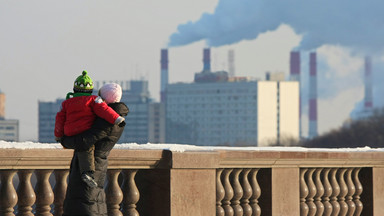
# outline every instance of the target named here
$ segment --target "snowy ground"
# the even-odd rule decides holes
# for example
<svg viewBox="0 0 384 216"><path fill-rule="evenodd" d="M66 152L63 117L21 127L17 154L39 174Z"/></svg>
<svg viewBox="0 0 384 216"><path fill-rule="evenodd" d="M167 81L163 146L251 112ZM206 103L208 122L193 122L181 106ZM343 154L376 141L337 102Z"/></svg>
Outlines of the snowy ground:
<svg viewBox="0 0 384 216"><path fill-rule="evenodd" d="M113 148L117 149L154 150L168 150L177 152L192 151L203 151L226 150L236 150L259 151L292 151L299 152L318 151L325 152L323 151L342 152L371 152L375 151L379 152L383 152L384 148L372 148L368 147L358 148L343 148L335 149L313 148L291 147L237 147L215 146L200 146L180 144L150 144L152 143L144 144L128 143L126 144L118 144ZM48 143L26 142L12 142L0 141L0 149L62 149L62 145L55 143Z"/></svg>

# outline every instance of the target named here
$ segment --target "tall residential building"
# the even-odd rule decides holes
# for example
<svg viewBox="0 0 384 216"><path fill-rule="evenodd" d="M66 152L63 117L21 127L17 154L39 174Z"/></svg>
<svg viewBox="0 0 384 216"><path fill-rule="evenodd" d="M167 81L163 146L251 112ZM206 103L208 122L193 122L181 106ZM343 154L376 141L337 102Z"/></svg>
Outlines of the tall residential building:
<svg viewBox="0 0 384 216"><path fill-rule="evenodd" d="M148 139L149 111L149 106L152 100L151 100L148 88L148 81L129 81L127 86L123 87L123 93L121 101L125 103L129 108L130 112L126 118L126 124L125 129L118 143L147 143Z"/></svg>
<svg viewBox="0 0 384 216"><path fill-rule="evenodd" d="M16 142L20 141L19 140L19 121L17 120L7 120L3 119L1 120L0 121L0 140Z"/></svg>
<svg viewBox="0 0 384 216"><path fill-rule="evenodd" d="M153 103L149 105L149 115L148 136L148 141L151 143L165 143L165 132L166 128L165 119L165 104L163 103Z"/></svg>
<svg viewBox="0 0 384 216"><path fill-rule="evenodd" d="M58 99L54 102L45 102L39 101L38 104L38 141L42 143L53 143L55 142L54 135L55 119L56 115L60 108L61 104L64 99Z"/></svg>
<svg viewBox="0 0 384 216"><path fill-rule="evenodd" d="M256 146L265 146L272 142L276 142L286 137L295 138L299 138L299 84L295 81L252 81L245 79L239 79L240 81L229 81L223 77L224 72L207 74L208 80L195 75L195 83L180 83L168 85L167 91L166 114L167 118L166 143L182 143L200 145L226 145L235 146L239 145ZM217 78L212 80L212 76ZM201 76L206 73L202 72Z"/></svg>

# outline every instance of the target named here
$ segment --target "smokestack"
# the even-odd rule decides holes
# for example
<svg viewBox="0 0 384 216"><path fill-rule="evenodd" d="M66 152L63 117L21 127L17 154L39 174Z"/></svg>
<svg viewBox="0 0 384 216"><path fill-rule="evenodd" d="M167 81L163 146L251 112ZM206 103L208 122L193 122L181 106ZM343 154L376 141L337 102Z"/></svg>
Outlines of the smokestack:
<svg viewBox="0 0 384 216"><path fill-rule="evenodd" d="M364 110L369 110L373 108L373 104L372 87L372 79L371 62L371 58L370 56L366 56L365 59L365 89L364 106Z"/></svg>
<svg viewBox="0 0 384 216"><path fill-rule="evenodd" d="M203 60L204 66L203 71L206 72L211 72L211 65L210 52L210 48L204 48L203 53Z"/></svg>
<svg viewBox="0 0 384 216"><path fill-rule="evenodd" d="M234 50L229 50L228 53L228 69L229 75L230 77L234 77L235 75L235 65L234 63L235 59L235 55Z"/></svg>
<svg viewBox="0 0 384 216"><path fill-rule="evenodd" d="M4 120L5 118L5 94L0 91L0 120Z"/></svg>
<svg viewBox="0 0 384 216"><path fill-rule="evenodd" d="M312 52L311 54L310 52L310 66L309 95L309 135L308 133L309 138L312 138L318 135L317 126L317 67L316 56L316 52Z"/></svg>
<svg viewBox="0 0 384 216"><path fill-rule="evenodd" d="M302 137L302 133L301 116L302 111L301 104L301 80L300 76L301 72L300 52L298 51L291 51L290 56L290 80L293 81L298 81L299 83L299 126L299 137Z"/></svg>
<svg viewBox="0 0 384 216"><path fill-rule="evenodd" d="M161 97L161 101L163 104L166 100L166 88L168 84L168 49L161 49L161 85L160 89Z"/></svg>

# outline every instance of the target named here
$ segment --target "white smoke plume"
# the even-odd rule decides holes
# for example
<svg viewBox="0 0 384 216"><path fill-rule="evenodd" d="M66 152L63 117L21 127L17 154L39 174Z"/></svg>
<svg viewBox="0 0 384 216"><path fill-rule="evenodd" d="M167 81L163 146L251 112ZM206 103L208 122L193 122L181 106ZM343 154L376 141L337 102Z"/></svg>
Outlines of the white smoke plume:
<svg viewBox="0 0 384 216"><path fill-rule="evenodd" d="M208 13L204 13L199 20L179 25L177 31L170 36L169 41L169 46L180 46L189 44L201 40L205 40L208 46L219 46L233 44L243 40L249 40L257 38L262 33L275 30L282 24L286 24L292 27L299 34L303 35L303 39L300 45L300 49L315 49L324 44L339 45L346 47L354 47L372 52L382 50L384 43L384 15L383 11L384 5L384 1L376 0L287 0L220 0L213 14Z"/></svg>

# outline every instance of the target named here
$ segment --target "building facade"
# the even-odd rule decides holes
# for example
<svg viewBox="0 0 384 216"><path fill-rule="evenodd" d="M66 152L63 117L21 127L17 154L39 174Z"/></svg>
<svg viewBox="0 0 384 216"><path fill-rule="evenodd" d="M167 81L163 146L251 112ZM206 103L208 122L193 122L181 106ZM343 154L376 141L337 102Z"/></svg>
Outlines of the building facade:
<svg viewBox="0 0 384 216"><path fill-rule="evenodd" d="M17 120L7 120L4 119L0 120L0 140L8 141L13 142L18 142L19 140L19 121Z"/></svg>
<svg viewBox="0 0 384 216"><path fill-rule="evenodd" d="M285 137L299 138L299 89L298 82L282 81L251 81L244 79L239 79L240 81L229 81L169 84L167 90L166 115L167 124L166 143L180 143L210 146L220 145L241 146L265 146L272 142L275 142Z"/></svg>
<svg viewBox="0 0 384 216"><path fill-rule="evenodd" d="M149 115L148 136L148 141L151 143L165 143L166 125L166 121L165 114L166 116L165 109L165 104L163 103L153 103L149 105Z"/></svg>
<svg viewBox="0 0 384 216"><path fill-rule="evenodd" d="M5 116L5 99L6 97L4 93L0 91L0 140L15 142L19 141L19 122L18 120L10 119L6 119Z"/></svg>

